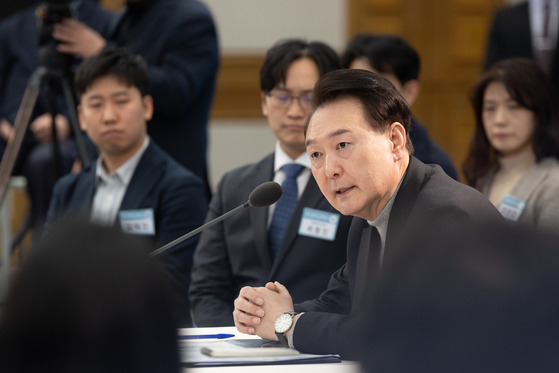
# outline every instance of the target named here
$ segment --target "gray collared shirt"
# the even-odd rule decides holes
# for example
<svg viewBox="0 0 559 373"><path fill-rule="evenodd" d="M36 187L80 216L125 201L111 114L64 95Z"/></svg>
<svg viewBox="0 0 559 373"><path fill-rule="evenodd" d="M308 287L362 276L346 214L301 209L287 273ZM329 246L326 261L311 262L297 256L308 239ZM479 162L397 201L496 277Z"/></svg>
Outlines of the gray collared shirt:
<svg viewBox="0 0 559 373"><path fill-rule="evenodd" d="M131 179L139 162L149 143L149 137L146 136L142 147L128 160L116 170L112 173L108 174L104 167L101 155L97 160L96 169L96 188L93 201L90 219L93 222L106 225L110 225L114 224L116 218L122 201Z"/></svg>
<svg viewBox="0 0 559 373"><path fill-rule="evenodd" d="M388 225L391 212L395 199L395 198L398 193L401 184L404 177L402 177L395 191L377 218L371 221L367 221L369 224L377 229L381 239L381 249L380 266L382 266L384 256L386 240L387 232Z"/></svg>

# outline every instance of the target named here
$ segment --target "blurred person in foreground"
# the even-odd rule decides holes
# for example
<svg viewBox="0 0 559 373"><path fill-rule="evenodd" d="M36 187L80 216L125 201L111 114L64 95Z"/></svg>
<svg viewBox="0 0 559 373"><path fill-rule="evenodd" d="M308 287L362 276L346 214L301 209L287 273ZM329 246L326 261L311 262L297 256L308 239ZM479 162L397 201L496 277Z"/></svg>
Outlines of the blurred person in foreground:
<svg viewBox="0 0 559 373"><path fill-rule="evenodd" d="M135 237L123 233L115 228L88 224L88 219L72 217L52 226L26 261L11 287L0 321L0 359L3 373L28 372L180 372L176 332L177 324L173 314L168 278L153 258L148 257L149 245Z"/></svg>
<svg viewBox="0 0 559 373"><path fill-rule="evenodd" d="M476 121L475 130L463 168L467 183L479 190L494 204L508 221L533 225L543 229L559 230L559 162L557 158L559 151L559 104L555 93L548 79L536 63L528 59L514 58L499 62L482 76L472 88L471 99Z"/></svg>
<svg viewBox="0 0 559 373"><path fill-rule="evenodd" d="M385 266L383 279L373 297L368 319L362 328L364 336L356 346L363 346L362 357L365 371L377 373L392 372L396 373L423 372L439 373L448 372L464 373L471 372L489 373L498 372L556 372L559 361L559 257L557 233L543 233L531 227L487 224L457 225L451 227L445 222L435 220L417 224L417 229L406 238L402 246Z"/></svg>

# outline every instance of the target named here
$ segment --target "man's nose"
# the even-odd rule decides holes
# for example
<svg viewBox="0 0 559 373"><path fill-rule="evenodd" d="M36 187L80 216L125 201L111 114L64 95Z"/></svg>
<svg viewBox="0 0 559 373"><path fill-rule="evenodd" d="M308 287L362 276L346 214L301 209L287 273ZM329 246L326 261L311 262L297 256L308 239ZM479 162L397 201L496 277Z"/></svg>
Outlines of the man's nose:
<svg viewBox="0 0 559 373"><path fill-rule="evenodd" d="M342 168L339 159L336 158L338 157L332 156L325 156L325 168L326 176L330 178L334 178L339 176L342 172Z"/></svg>
<svg viewBox="0 0 559 373"><path fill-rule="evenodd" d="M293 96L289 104L287 111L288 115L294 117L299 117L304 116L307 112L307 110L301 100L301 97L297 96Z"/></svg>
<svg viewBox="0 0 559 373"><path fill-rule="evenodd" d="M116 112L114 109L113 105L107 104L104 109L103 112L103 121L106 122L110 122L115 120L116 118Z"/></svg>

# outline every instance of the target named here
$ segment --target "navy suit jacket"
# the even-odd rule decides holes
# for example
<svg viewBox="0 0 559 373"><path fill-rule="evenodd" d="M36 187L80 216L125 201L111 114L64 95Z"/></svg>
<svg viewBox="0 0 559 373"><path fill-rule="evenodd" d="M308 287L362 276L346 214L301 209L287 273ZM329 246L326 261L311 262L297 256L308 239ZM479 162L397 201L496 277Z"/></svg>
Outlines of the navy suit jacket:
<svg viewBox="0 0 559 373"><path fill-rule="evenodd" d="M154 101L154 115L148 126L148 133L155 142L178 162L204 180L209 191L207 180L207 124L215 87L218 64L218 45L216 31L212 17L207 7L197 0L149 0L146 11L135 13L125 12L121 21L114 31L110 41L126 48L131 52L143 56L147 62L152 87L151 91ZM124 30L120 28L127 17L135 21Z"/></svg>
<svg viewBox="0 0 559 373"><path fill-rule="evenodd" d="M486 54L484 64L484 69L488 69L497 62L504 59L514 57L522 57L537 60L534 53L529 16L529 10L528 3L526 2L514 6L502 8L496 12L490 28L487 44ZM558 45L556 45L551 58L550 78L553 85L559 94L559 60Z"/></svg>
<svg viewBox="0 0 559 373"><path fill-rule="evenodd" d="M358 283L357 271L361 237L364 228L370 227L366 220L359 218L354 218L349 232L347 244L347 262L340 270L333 274L327 289L319 298L295 305L295 310L307 312L300 316L294 329L293 341L296 349L306 353L337 353L348 359L356 358L357 348L346 333L358 330L363 321L359 316L364 308L356 309L355 303L365 304L368 300L355 299L356 288L373 289L374 283ZM384 261L389 260L398 246L398 242L412 226L414 222L444 216L455 222L466 224L470 221L489 219L503 222L502 215L498 211L481 193L448 177L439 166L424 164L412 156L407 170L395 200L390 214L384 252Z"/></svg>
<svg viewBox="0 0 559 373"><path fill-rule="evenodd" d="M271 258L267 234L268 208L251 208L227 219L204 232L201 237L195 253L190 292L194 320L197 326L214 326L233 325L233 303L242 286L262 286L269 281L278 281L288 287L291 295L296 302L317 297L326 287L331 274L342 266L346 260L346 239L352 217L341 216L334 241L312 238L298 234L304 207L339 214L327 201L320 191L313 177L311 176L291 218L284 240L275 260ZM274 154L270 154L258 163L245 166L227 173L222 179L212 199L207 220L212 219L246 202L251 191L260 184L273 179L274 171Z"/></svg>
<svg viewBox="0 0 559 373"><path fill-rule="evenodd" d="M190 171L186 170L167 155L151 140L150 143L137 166L118 211L146 209L153 209L155 230L155 236L150 238L154 241L154 248L159 247L185 234L203 224L207 209L207 202L202 181ZM67 175L58 181L55 187L48 215L47 226L63 215L74 214L90 214L95 188L95 163L80 173ZM192 256L198 239L196 235L158 256L172 280L177 296L177 309L181 314L181 325L190 326L188 295L190 272L192 265ZM118 217L115 224L119 224Z"/></svg>

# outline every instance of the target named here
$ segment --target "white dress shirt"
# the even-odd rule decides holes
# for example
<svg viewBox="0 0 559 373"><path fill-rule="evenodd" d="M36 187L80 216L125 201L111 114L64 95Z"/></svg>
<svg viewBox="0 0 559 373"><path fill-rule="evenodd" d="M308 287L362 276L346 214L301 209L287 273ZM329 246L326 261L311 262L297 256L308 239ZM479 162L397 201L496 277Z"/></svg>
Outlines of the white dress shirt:
<svg viewBox="0 0 559 373"><path fill-rule="evenodd" d="M93 201L90 219L93 222L105 225L113 225L117 216L122 201L131 179L139 162L149 143L149 137L146 136L142 147L128 160L116 170L110 174L106 172L101 155L97 160L96 169L96 188Z"/></svg>

